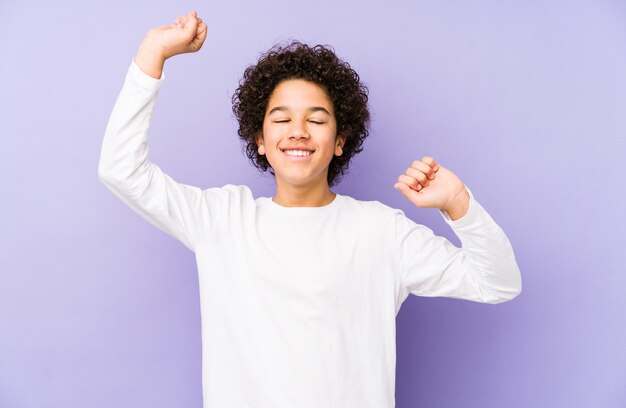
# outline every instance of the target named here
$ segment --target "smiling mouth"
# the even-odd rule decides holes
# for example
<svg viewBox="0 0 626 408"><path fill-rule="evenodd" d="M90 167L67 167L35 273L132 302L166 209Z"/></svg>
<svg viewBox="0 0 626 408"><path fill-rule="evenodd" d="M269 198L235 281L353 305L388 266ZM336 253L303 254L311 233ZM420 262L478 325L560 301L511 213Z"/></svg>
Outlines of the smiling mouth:
<svg viewBox="0 0 626 408"><path fill-rule="evenodd" d="M305 150L297 149L286 149L282 151L286 154L286 155L294 157L303 157L310 156L314 151Z"/></svg>

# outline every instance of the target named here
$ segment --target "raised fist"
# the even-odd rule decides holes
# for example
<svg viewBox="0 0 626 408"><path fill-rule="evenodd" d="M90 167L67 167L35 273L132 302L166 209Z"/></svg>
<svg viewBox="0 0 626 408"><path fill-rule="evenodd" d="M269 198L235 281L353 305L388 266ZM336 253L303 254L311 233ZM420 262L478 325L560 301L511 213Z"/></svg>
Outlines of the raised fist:
<svg viewBox="0 0 626 408"><path fill-rule="evenodd" d="M178 54L196 52L202 47L207 35L207 26L197 15L196 11L191 11L187 16L180 16L170 25L156 27L149 31L144 42L148 43L154 51L159 52L162 57L166 59Z"/></svg>
<svg viewBox="0 0 626 408"><path fill-rule="evenodd" d="M187 16L180 16L170 25L156 27L149 31L141 45L134 60L143 72L157 79L161 77L165 60L171 57L179 54L196 52L202 47L207 35L207 26L197 15L196 11L191 11Z"/></svg>
<svg viewBox="0 0 626 408"><path fill-rule="evenodd" d="M463 183L454 173L440 165L432 157L426 156L419 160L414 161L404 174L400 175L394 186L399 191L417 207L428 208L438 208L447 211L453 220L461 217L467 212L470 197Z"/></svg>

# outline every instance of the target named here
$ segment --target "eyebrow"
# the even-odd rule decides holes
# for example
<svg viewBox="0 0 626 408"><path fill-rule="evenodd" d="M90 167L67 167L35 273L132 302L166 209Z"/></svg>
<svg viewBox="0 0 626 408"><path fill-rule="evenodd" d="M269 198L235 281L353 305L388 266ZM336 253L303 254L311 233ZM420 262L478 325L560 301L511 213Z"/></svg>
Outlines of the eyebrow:
<svg viewBox="0 0 626 408"><path fill-rule="evenodd" d="M316 112L321 111L325 113L330 116L331 116L330 112L325 108L320 106L315 106L313 107L309 107L307 110L308 113L312 113ZM269 111L268 116L275 112L276 111L289 112L290 110L288 107L284 106L279 106L273 108Z"/></svg>

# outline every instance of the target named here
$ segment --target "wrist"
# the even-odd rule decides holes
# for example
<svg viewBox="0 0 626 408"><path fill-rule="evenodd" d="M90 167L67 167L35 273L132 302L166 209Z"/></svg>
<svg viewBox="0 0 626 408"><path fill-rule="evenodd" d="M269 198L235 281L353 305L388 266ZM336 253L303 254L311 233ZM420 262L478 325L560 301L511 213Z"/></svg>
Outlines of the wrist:
<svg viewBox="0 0 626 408"><path fill-rule="evenodd" d="M452 220L455 221L461 218L466 215L469 209L470 197L469 193L465 187L463 187L463 191L459 192L447 207L442 209L442 210L446 211Z"/></svg>
<svg viewBox="0 0 626 408"><path fill-rule="evenodd" d="M164 53L163 47L157 44L149 38L146 38L140 46L134 61L144 73L156 79L160 79L161 77L166 57Z"/></svg>
<svg viewBox="0 0 626 408"><path fill-rule="evenodd" d="M168 56L166 51L166 47L161 40L159 36L153 33L154 30L147 33L139 47L138 53L144 53L151 56L155 58L166 60L169 56Z"/></svg>

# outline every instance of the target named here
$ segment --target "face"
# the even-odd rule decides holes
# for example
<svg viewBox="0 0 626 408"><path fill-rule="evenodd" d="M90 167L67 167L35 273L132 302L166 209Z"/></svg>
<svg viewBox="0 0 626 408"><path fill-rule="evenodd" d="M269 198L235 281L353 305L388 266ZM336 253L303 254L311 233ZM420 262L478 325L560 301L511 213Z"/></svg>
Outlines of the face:
<svg viewBox="0 0 626 408"><path fill-rule="evenodd" d="M343 142L337 135L337 127L332 103L323 88L311 82L303 80L285 80L277 86L270 97L264 120L262 137L257 140L259 154L265 154L274 171L279 188L286 184L297 186L327 185L327 176L329 164L334 155L341 155Z"/></svg>

